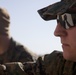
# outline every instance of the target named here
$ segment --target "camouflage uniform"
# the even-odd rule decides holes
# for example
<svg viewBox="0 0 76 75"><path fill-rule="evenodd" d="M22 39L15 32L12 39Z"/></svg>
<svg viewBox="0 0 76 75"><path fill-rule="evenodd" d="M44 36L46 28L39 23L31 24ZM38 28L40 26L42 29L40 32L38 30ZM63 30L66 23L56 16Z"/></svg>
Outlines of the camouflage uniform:
<svg viewBox="0 0 76 75"><path fill-rule="evenodd" d="M25 46L25 48L20 44L15 41L11 38L10 44L8 49L4 54L0 55L0 64L6 63L9 62L20 62L33 61L34 56L33 56L32 52L30 52Z"/></svg>
<svg viewBox="0 0 76 75"><path fill-rule="evenodd" d="M63 56L62 52L56 51L52 52L51 54L47 54L43 56L38 58L35 63L35 61L33 62L21 62L23 63L19 62L11 62L3 64L0 65L0 75L76 75L76 62L69 61L64 59ZM57 14L61 15L61 14L65 13L68 9L74 5L75 7L76 5L76 0L61 0L61 2L56 3L40 10L38 11L41 17L45 20L50 20L55 19L57 18Z"/></svg>
<svg viewBox="0 0 76 75"><path fill-rule="evenodd" d="M4 65L0 65L0 72L1 74L0 75L76 75L76 62L66 61L63 57L62 52L55 51L50 54L48 54L43 57L39 57L36 62L28 62L22 63L18 62L6 63Z"/></svg>
<svg viewBox="0 0 76 75"><path fill-rule="evenodd" d="M6 45L8 45L8 41L10 43L9 46L9 47L8 50L5 50L7 52L2 51L5 53L1 54L0 55L0 64L6 63L9 62L20 62L33 61L34 55L36 54L34 54L25 47L25 48L20 44L13 40L9 34L10 20L10 16L8 12L5 8L1 8L0 6L0 49L3 49L3 51L5 47L6 49L8 46L6 48Z"/></svg>

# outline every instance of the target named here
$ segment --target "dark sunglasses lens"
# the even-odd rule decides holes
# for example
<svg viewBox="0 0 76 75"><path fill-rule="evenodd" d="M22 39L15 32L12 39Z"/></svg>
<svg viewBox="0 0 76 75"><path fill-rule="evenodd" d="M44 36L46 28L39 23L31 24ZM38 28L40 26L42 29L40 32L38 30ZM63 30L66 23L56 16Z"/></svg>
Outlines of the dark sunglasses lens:
<svg viewBox="0 0 76 75"><path fill-rule="evenodd" d="M67 13L66 13L62 15L58 15L57 17L57 21L60 22L61 25L66 29L68 29L75 26L76 22L76 20L75 22L72 18L72 15Z"/></svg>
<svg viewBox="0 0 76 75"><path fill-rule="evenodd" d="M57 23L61 23L59 24L66 29L65 24L65 22L61 20L58 20L57 18Z"/></svg>

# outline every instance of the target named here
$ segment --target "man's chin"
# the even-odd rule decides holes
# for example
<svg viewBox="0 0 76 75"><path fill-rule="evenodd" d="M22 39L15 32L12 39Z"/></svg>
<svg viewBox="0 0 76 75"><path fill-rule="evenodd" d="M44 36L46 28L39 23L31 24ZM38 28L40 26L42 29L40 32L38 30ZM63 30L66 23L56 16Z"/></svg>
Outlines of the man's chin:
<svg viewBox="0 0 76 75"><path fill-rule="evenodd" d="M63 56L65 60L67 60L71 61L71 59L69 55L63 52Z"/></svg>
<svg viewBox="0 0 76 75"><path fill-rule="evenodd" d="M69 54L65 54L63 51L63 58L68 61L76 62L76 60L74 60Z"/></svg>

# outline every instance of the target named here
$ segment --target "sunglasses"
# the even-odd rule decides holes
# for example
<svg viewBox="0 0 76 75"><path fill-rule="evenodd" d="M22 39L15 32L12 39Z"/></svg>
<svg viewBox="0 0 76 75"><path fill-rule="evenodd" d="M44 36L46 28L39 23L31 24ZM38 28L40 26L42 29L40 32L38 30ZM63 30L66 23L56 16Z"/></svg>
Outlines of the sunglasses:
<svg viewBox="0 0 76 75"><path fill-rule="evenodd" d="M72 27L76 26L76 14L65 13L61 15L57 15L57 23L59 23L66 29L72 28Z"/></svg>

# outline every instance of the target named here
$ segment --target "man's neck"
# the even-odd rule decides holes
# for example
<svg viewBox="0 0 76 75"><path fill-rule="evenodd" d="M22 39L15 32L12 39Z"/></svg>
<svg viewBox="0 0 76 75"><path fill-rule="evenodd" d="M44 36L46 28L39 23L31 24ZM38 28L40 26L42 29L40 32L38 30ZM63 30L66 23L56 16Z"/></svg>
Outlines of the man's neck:
<svg viewBox="0 0 76 75"><path fill-rule="evenodd" d="M0 55L6 52L8 49L10 41L10 38L7 36L0 36Z"/></svg>

